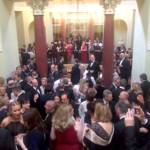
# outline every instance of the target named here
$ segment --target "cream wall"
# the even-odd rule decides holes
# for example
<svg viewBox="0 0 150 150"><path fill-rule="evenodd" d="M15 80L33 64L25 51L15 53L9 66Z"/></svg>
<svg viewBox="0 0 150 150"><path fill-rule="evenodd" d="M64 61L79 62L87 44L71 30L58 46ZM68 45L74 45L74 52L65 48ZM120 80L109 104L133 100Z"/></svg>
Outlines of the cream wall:
<svg viewBox="0 0 150 150"><path fill-rule="evenodd" d="M127 1L122 1L122 3L121 4L117 6L115 14L115 20L121 20L125 22L127 26L127 32L126 41L124 41L125 44L127 48L133 48L133 30L134 30L133 28L135 16L134 17L134 12L137 7L136 8L136 4L135 0L125 0ZM117 44L118 41L115 38L115 43L117 46L118 42ZM120 42L122 39L122 37L120 37ZM117 32L116 35L118 34Z"/></svg>
<svg viewBox="0 0 150 150"><path fill-rule="evenodd" d="M118 19L119 20L115 20L114 25L115 30L114 35L115 44L116 46L119 41L123 41L126 46L127 40L127 25L125 21Z"/></svg>
<svg viewBox="0 0 150 150"><path fill-rule="evenodd" d="M1 21L0 23L0 54L2 51L2 39L1 26Z"/></svg>
<svg viewBox="0 0 150 150"><path fill-rule="evenodd" d="M30 39L29 27L31 23L32 23L34 18L33 19L33 15L32 11L24 11L22 12L23 16L23 21L24 27L24 31L25 35L24 33L25 37L25 44L27 45L31 42Z"/></svg>
<svg viewBox="0 0 150 150"><path fill-rule="evenodd" d="M139 81L139 75L142 73L147 73L147 74L150 79L150 71L149 67L150 63L150 51L148 51L149 47L148 49L149 34L149 30L150 30L149 26L150 20L149 9L150 1L148 0L143 1L137 0L138 4L137 6L138 8L135 13L135 17L134 34L134 38L133 55L133 59L132 76L132 82Z"/></svg>
<svg viewBox="0 0 150 150"><path fill-rule="evenodd" d="M5 78L9 76L12 71L14 71L16 66L19 65L18 45L17 38L16 25L15 18L15 14L13 9L13 5L12 1L6 0L1 0L0 3L0 11L3 13L0 13L0 26L1 44L2 50L0 53L0 76L6 77Z"/></svg>
<svg viewBox="0 0 150 150"><path fill-rule="evenodd" d="M122 11L117 11L115 15L115 20L121 20L125 22L127 26L127 32L126 41L124 41L124 42L126 46L126 47L131 48L132 48L132 41L133 35L132 37L133 23L133 15L134 11L133 10L129 10L125 13L124 13L123 9ZM115 40L115 45L116 45L118 41ZM120 40L122 40L122 37L120 37Z"/></svg>
<svg viewBox="0 0 150 150"><path fill-rule="evenodd" d="M17 11L16 13L15 11L16 21L17 33L18 45L20 49L24 43L25 44L24 28L23 19L23 15L21 11Z"/></svg>
<svg viewBox="0 0 150 150"><path fill-rule="evenodd" d="M53 31L52 18L52 14L47 10L45 10L44 19L45 27L46 37L47 43L49 43L53 41Z"/></svg>
<svg viewBox="0 0 150 150"><path fill-rule="evenodd" d="M147 19L147 33L146 31L147 35L147 37L146 35L147 39L146 46L147 46L146 51L146 61L145 66L146 64L145 69L145 70L148 75L149 81L150 79L150 8L148 6L150 6L150 1L148 0L147 0L147 12L144 13L148 15L145 15L145 19Z"/></svg>
<svg viewBox="0 0 150 150"><path fill-rule="evenodd" d="M20 21L22 24L21 29L22 27L22 32L25 34L20 34L18 35L18 39L24 39L24 44L28 45L29 43L33 43L35 38L34 35L34 18L33 13L31 9L26 9L28 10L25 10L21 12L23 20L22 18L22 21L20 18L20 20L18 19L17 21L18 25ZM47 43L51 43L49 42L53 41L53 34L52 19L51 13L45 10L44 13L44 20L45 28L45 32ZM30 28L32 23L33 26L31 27L33 27L31 31ZM17 25L17 29L19 30L20 26L18 27ZM21 45L20 43L22 42L18 41L19 42L19 46ZM18 13L18 11L15 12Z"/></svg>

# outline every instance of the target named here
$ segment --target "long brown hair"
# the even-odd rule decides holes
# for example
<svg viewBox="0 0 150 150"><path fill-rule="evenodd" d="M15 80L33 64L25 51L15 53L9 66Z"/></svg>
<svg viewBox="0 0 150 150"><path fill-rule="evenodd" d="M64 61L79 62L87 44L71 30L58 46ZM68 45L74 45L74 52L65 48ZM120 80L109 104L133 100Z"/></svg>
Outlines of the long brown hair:
<svg viewBox="0 0 150 150"><path fill-rule="evenodd" d="M40 114L37 109L33 108L31 108L31 109L24 113L23 115L23 119L26 124L27 122L27 126L28 130L32 130L36 128L42 131L46 130L45 129L44 122L43 124L42 118Z"/></svg>

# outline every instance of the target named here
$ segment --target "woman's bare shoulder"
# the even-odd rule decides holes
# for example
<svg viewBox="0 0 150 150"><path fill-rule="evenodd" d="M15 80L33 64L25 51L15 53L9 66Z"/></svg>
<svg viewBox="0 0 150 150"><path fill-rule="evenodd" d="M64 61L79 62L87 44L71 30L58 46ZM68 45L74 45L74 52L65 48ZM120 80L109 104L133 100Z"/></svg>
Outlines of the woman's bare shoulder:
<svg viewBox="0 0 150 150"><path fill-rule="evenodd" d="M8 115L7 117L2 120L1 127L5 127L10 123L11 119Z"/></svg>

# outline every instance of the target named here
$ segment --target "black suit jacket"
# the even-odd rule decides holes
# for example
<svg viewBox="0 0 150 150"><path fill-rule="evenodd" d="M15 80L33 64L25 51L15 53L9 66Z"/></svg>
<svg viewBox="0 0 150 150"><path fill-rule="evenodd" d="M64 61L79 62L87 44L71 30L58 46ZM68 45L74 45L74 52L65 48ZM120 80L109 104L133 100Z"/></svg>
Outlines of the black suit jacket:
<svg viewBox="0 0 150 150"><path fill-rule="evenodd" d="M50 114L47 114L44 120L45 126L46 124L46 129L50 135L50 133L52 125L52 119L53 113L48 113Z"/></svg>
<svg viewBox="0 0 150 150"><path fill-rule="evenodd" d="M120 67L120 77L126 79L127 81L130 76L131 74L131 66L129 60L125 59L124 59Z"/></svg>
<svg viewBox="0 0 150 150"><path fill-rule="evenodd" d="M32 92L33 89L32 86L25 82L24 83L23 82L21 86L22 88L28 96L30 100L31 101L33 97Z"/></svg>
<svg viewBox="0 0 150 150"><path fill-rule="evenodd" d="M57 71L56 71L52 73L51 71L50 75L50 79L53 83L54 82L59 79L59 72Z"/></svg>
<svg viewBox="0 0 150 150"><path fill-rule="evenodd" d="M113 150L149 150L144 148L145 146L143 148L143 144L145 144L146 142L145 140L145 143L143 143L142 138L143 140L143 137L139 131L139 129L141 126L141 125L138 119L135 118L135 124L134 126L126 127L125 128L124 119L125 118L121 119L116 123L115 124L115 131L113 141ZM148 120L148 122L145 126L146 128L150 127L150 123ZM144 139L146 140L147 140L148 139Z"/></svg>
<svg viewBox="0 0 150 150"><path fill-rule="evenodd" d="M125 130L124 119L119 120L117 123L115 123L114 127L115 125L115 130L113 140L113 150L126 150L125 147L125 142L124 144L125 138L125 132L124 134Z"/></svg>
<svg viewBox="0 0 150 150"><path fill-rule="evenodd" d="M141 87L143 92L144 99L147 100L149 96L150 86L150 82L148 81L144 81L141 83Z"/></svg>
<svg viewBox="0 0 150 150"><path fill-rule="evenodd" d="M14 138L8 130L4 128L0 128L0 140L1 138L0 143L0 149L3 150L16 150L16 147L14 142Z"/></svg>
<svg viewBox="0 0 150 150"><path fill-rule="evenodd" d="M100 70L99 65L95 60L91 66L91 61L88 65L87 70L89 70L96 81L97 77L98 79L98 74Z"/></svg>
<svg viewBox="0 0 150 150"><path fill-rule="evenodd" d="M109 89L112 93L113 97L113 101L117 102L119 100L119 96L120 92L121 91L119 87L116 88L113 84L112 84Z"/></svg>
<svg viewBox="0 0 150 150"><path fill-rule="evenodd" d="M125 130L125 144L126 150L149 150L150 148L150 139L147 143L147 145L146 143L143 147L139 147L136 145L136 141L135 128L134 126L129 126L131 127L127 127Z"/></svg>
<svg viewBox="0 0 150 150"><path fill-rule="evenodd" d="M131 147L132 143L133 145L136 144L136 137L135 139L136 131L138 130L137 128L139 127L135 126L132 129L125 127L124 120L124 118L120 119L116 124L115 122L115 130L113 140L113 150L130 150L132 149L132 145ZM128 141L132 138L133 138L132 141Z"/></svg>
<svg viewBox="0 0 150 150"><path fill-rule="evenodd" d="M73 84L78 84L80 79L80 73L79 64L75 64L72 68L71 75L71 80Z"/></svg>
<svg viewBox="0 0 150 150"><path fill-rule="evenodd" d="M98 99L102 99L103 97L103 92L105 89L105 87L101 85L97 85L96 88L97 92L96 97Z"/></svg>

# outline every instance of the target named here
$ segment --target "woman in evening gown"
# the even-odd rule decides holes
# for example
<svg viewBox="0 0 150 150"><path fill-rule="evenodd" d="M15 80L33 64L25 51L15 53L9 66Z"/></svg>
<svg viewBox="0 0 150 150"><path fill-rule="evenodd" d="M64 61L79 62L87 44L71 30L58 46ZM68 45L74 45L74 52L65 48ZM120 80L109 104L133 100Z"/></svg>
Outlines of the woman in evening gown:
<svg viewBox="0 0 150 150"><path fill-rule="evenodd" d="M80 137L80 135L79 137L80 132L77 132L77 128L75 126L75 121L73 117L73 110L71 105L63 104L61 104L56 111L53 117L52 122L51 139L55 140L55 150L81 150L81 146L79 141Z"/></svg>
<svg viewBox="0 0 150 150"><path fill-rule="evenodd" d="M86 41L83 41L81 47L81 62L83 63L87 63L87 48Z"/></svg>

